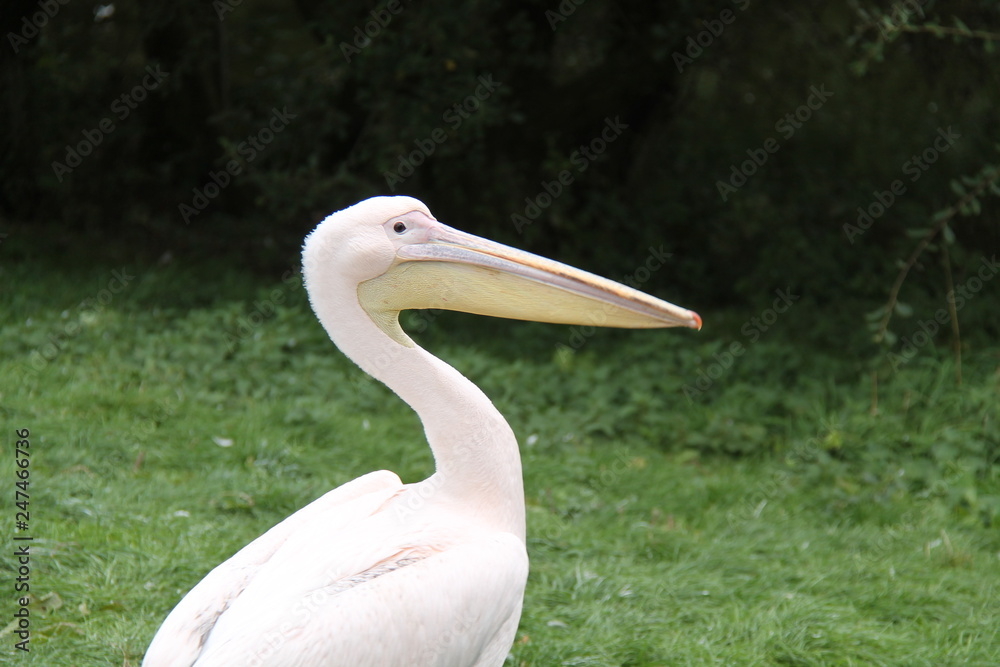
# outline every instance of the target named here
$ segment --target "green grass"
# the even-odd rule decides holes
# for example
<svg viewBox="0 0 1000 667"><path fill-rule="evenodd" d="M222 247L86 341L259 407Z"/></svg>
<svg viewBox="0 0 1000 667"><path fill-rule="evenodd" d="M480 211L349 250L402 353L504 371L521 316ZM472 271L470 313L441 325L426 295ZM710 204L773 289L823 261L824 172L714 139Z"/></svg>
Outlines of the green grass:
<svg viewBox="0 0 1000 667"><path fill-rule="evenodd" d="M781 321L702 393L687 399L683 391L731 342L749 313L704 313L707 331L597 332L571 353L570 329L459 316L408 316L422 344L466 373L490 395L518 433L524 463L532 569L512 665L987 665L1000 663L1000 553L996 347L971 344L965 356L965 385L957 389L945 354L929 350L882 383L879 415L871 415L866 367L843 350L822 350L783 335ZM12 551L15 428L31 429L31 653L16 653L10 625L2 631L0 655L24 665L137 665L158 624L188 588L242 545L325 491L370 470L389 468L411 482L430 474L432 462L416 417L386 389L363 375L328 342L295 282L172 267L134 268L135 278L99 310L78 305L107 287L112 268L42 267L26 264L0 269L4 318L0 340L0 412L3 416L4 554ZM0 560L5 626L12 620L14 563L9 554ZM266 311L254 327L239 328L257 310Z"/></svg>

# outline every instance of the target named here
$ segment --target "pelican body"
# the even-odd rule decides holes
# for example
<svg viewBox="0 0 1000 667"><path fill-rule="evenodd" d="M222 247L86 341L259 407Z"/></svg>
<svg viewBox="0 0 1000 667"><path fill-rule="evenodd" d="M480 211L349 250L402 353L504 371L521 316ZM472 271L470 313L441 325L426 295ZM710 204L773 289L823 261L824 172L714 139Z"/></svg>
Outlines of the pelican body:
<svg viewBox="0 0 1000 667"><path fill-rule="evenodd" d="M173 609L153 639L143 662L144 667L189 666L497 667L505 661L517 630L528 569L525 541L525 506L518 444L509 426L484 393L457 371L415 344L398 325L398 312L412 308L434 308L545 322L639 328L683 326L701 328L699 315L630 288L565 265L467 234L438 222L422 202L408 197L375 197L329 216L305 239L302 271L312 306L333 342L364 371L384 383L418 413L435 460L435 473L424 481L406 485L391 471L372 472L332 490L279 523L210 572Z"/></svg>

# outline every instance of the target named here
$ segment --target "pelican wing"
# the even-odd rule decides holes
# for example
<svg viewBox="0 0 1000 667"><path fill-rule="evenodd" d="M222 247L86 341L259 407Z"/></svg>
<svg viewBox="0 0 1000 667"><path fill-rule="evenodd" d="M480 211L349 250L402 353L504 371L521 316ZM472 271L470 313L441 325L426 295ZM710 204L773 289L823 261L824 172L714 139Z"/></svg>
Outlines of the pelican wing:
<svg viewBox="0 0 1000 667"><path fill-rule="evenodd" d="M332 490L273 527L213 570L182 599L162 625L150 645L143 662L144 667L188 667L196 662L219 618L239 597L261 568L265 566L284 545L305 526L321 518L328 529L335 530L376 512L387 500L404 488L398 476L388 471L376 471L363 476Z"/></svg>
<svg viewBox="0 0 1000 667"><path fill-rule="evenodd" d="M493 667L503 664L517 629L529 564L524 544L513 534L482 531L429 551L424 547L397 553L359 574L332 582L310 575L304 588L297 572L294 583L278 569L269 569L271 581L246 592L221 618L196 666L217 667L236 665L282 667L319 665L353 667ZM369 540L357 540L354 548L365 552ZM298 560L296 566L307 569L309 565ZM427 543L439 541L427 534Z"/></svg>

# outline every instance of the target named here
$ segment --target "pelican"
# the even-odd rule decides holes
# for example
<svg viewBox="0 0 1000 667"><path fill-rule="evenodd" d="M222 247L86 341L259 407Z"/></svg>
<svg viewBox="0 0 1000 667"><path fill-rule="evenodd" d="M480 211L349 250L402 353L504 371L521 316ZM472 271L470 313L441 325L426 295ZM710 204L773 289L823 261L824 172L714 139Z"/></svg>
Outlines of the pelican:
<svg viewBox="0 0 1000 667"><path fill-rule="evenodd" d="M519 450L513 431L485 394L459 372L418 346L398 325L401 310L435 308L542 322L636 328L702 327L699 315L625 286L563 264L458 231L437 221L420 200L400 196L371 198L327 217L304 241L303 274L312 308L335 345L364 371L388 386L419 415L435 461L435 473L419 483L404 484L396 474L385 470L370 473L330 491L261 535L211 572L182 599L162 624L145 654L144 667L191 666L496 667L505 661L518 625L528 571L524 498Z"/></svg>

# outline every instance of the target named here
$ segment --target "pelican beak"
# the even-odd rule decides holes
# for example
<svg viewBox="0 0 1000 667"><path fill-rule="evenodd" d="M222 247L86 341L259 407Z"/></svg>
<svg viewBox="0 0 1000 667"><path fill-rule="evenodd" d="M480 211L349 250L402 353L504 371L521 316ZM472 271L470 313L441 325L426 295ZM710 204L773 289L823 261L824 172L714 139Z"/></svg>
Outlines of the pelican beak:
<svg viewBox="0 0 1000 667"><path fill-rule="evenodd" d="M397 330L395 313L407 309L445 309L506 318L552 323L627 328L659 328L679 326L700 329L703 322L698 314L618 283L555 261L497 243L436 223L418 242L400 244L396 251L397 260L383 275L359 285L359 300L374 319L384 321L389 313Z"/></svg>

